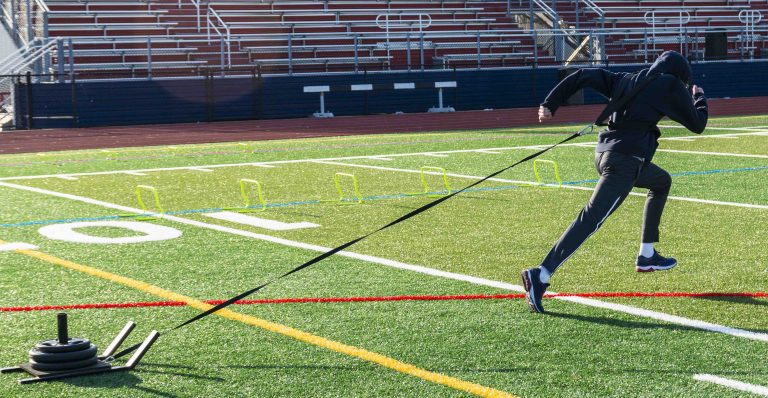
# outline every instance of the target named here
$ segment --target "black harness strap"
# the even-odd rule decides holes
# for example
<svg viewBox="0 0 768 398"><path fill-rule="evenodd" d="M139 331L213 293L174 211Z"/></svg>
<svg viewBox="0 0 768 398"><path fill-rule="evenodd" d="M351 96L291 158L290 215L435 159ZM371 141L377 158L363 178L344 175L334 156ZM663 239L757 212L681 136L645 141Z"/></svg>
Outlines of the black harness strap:
<svg viewBox="0 0 768 398"><path fill-rule="evenodd" d="M631 99L632 99L649 84L657 79L660 75L656 74L650 76L646 79L638 84L626 95L621 96L622 93L631 80L631 75L625 76L620 83L620 86L618 92L621 97L613 97L596 119L594 125L599 126L608 126L607 120L612 114L623 110Z"/></svg>
<svg viewBox="0 0 768 398"><path fill-rule="evenodd" d="M377 233L402 222L428 210L452 198L457 195L525 162L531 160L560 145L593 131L594 126L590 125L553 145L527 156L513 164L496 171L457 191L452 192L407 213L381 227L323 253L269 281L239 294L179 324L173 328L163 333L176 330L199 320L255 293L273 283L292 274L309 267ZM141 344L136 344L114 355L113 358L118 358L128 354L138 348Z"/></svg>
<svg viewBox="0 0 768 398"><path fill-rule="evenodd" d="M452 198L457 195L486 181L523 163L533 159L558 146L579 137L594 132L594 126L598 125L613 113L621 109L640 91L658 76L656 74L635 87L629 94L618 99L612 99L600 115L595 124L587 126L578 132L553 145L527 156L513 164L496 171L457 191L452 192L445 196L441 197L405 214L383 226L368 233L334 248L317 256L281 275L267 282L239 294L179 324L173 328L162 333L176 330L206 317L217 311L229 306L255 293L273 283L281 279L311 266L377 233L411 218L432 208ZM141 344L137 344L114 355L113 358L119 358L137 349Z"/></svg>

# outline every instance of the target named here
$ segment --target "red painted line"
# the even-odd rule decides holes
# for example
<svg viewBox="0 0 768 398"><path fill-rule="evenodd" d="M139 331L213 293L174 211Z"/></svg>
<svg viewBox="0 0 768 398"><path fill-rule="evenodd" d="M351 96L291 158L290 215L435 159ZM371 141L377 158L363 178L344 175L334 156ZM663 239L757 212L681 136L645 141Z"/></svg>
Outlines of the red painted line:
<svg viewBox="0 0 768 398"><path fill-rule="evenodd" d="M525 294L497 294L495 295L416 295L361 297L296 298L267 299L253 300L241 300L235 303L243 305L266 304L311 303L383 302L390 301L434 301L467 300L510 299L523 299ZM700 293L684 292L591 292L587 293L567 293L547 294L546 298L559 297L612 298L710 298L727 297L758 298L768 298L768 292L704 292ZM84 304L7 307L0 307L0 312L18 312L52 310L124 308L185 306L184 302L164 301L158 302L104 303ZM206 300L207 303L214 305L221 303L225 300Z"/></svg>

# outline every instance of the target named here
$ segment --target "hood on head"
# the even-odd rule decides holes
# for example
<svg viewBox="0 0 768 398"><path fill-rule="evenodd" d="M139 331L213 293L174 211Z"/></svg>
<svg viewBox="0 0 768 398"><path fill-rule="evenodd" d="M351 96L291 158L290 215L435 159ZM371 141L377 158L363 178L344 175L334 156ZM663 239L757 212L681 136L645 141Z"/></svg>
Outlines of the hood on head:
<svg viewBox="0 0 768 398"><path fill-rule="evenodd" d="M675 76L683 82L687 84L690 81L692 74L691 66L687 59L683 57L680 53L673 51L666 51L661 54L650 68L648 74L670 74Z"/></svg>

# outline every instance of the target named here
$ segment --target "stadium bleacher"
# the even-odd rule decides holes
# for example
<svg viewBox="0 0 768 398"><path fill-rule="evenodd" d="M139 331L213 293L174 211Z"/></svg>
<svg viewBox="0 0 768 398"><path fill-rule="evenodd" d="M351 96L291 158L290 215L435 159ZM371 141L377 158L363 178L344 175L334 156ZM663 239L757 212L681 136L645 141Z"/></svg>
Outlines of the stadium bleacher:
<svg viewBox="0 0 768 398"><path fill-rule="evenodd" d="M34 16L35 33L30 36L23 14L14 20L8 4L20 4L4 0L4 20L22 36L60 38L62 48L52 53L48 71L63 73L121 69L136 72L166 69L199 71L204 68L238 70L258 69L260 73L283 73L410 69L424 69L530 66L576 62L619 63L645 62L663 50L675 49L694 59L706 59L706 34L717 31L726 33L728 58L763 58L768 37L763 12L768 16L768 0L639 0L625 1L561 0L557 1L395 0L274 0L257 2L238 0L94 0L33 0L49 9L42 18L37 10Z"/></svg>

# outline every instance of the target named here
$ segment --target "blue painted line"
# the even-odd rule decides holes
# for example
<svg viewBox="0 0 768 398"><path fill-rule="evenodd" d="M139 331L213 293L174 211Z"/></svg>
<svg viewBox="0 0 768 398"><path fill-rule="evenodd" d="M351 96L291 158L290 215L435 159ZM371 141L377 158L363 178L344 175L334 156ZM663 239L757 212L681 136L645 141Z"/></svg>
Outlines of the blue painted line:
<svg viewBox="0 0 768 398"><path fill-rule="evenodd" d="M16 223L12 223L0 224L0 227L18 227L40 225L46 225L64 223L82 222L89 221L99 221L112 220L121 218L121 216L113 215L108 216L96 217L89 217L75 218L55 220L48 220L28 221Z"/></svg>
<svg viewBox="0 0 768 398"><path fill-rule="evenodd" d="M723 169L711 170L699 171L683 172L672 174L673 177L679 176L700 175L706 175L724 173L733 173L742 172L755 171L768 170L768 166L760 166L756 167L751 167L728 169Z"/></svg>
<svg viewBox="0 0 768 398"><path fill-rule="evenodd" d="M126 218L126 216L112 215L107 216L73 218L67 219L45 220L37 220L14 223L8 223L0 224L0 228L35 226L90 221L102 221ZM683 172L671 174L674 177L678 177L700 175L708 175L724 173L732 173L758 171L768 170L768 166L738 168ZM444 190L434 192L424 193L381 195L363 197L363 201L369 201L397 199L431 195L444 195L450 193ZM330 202L321 200L309 200L305 201L298 201L279 203L270 203L266 204L266 208L273 208L290 207L308 205L315 205ZM195 209L171 211L165 213L171 215L180 215L210 213L223 211L225 209L219 208L207 208L203 209ZM518 185L506 185L508 186L484 187L474 188L464 191L469 193L475 192L501 191L522 188ZM578 185L598 182L598 179L586 179L588 180L566 181L562 185ZM348 198L344 200L354 201L354 198ZM250 208L257 208L260 206L255 205ZM136 217L142 216L136 213Z"/></svg>
<svg viewBox="0 0 768 398"><path fill-rule="evenodd" d="M701 175L708 175L724 173L735 173L742 172L757 171L768 170L768 166L759 166L757 167L749 167L729 169L721 169L698 171L680 172L671 174L672 177L679 177ZM591 183L596 183L600 180L596 179L589 179L585 180L563 182L564 185L577 185Z"/></svg>

